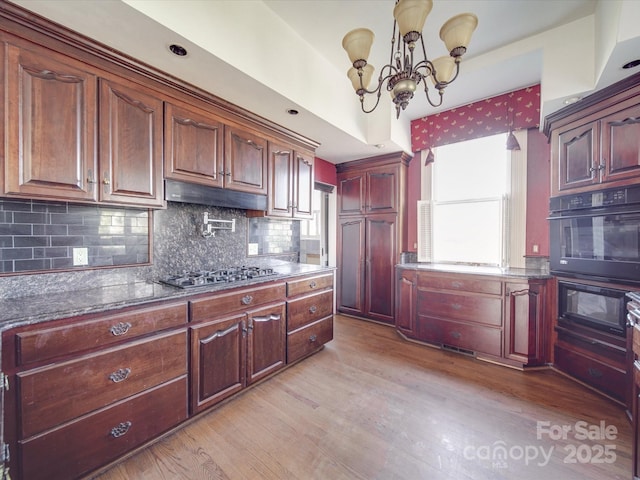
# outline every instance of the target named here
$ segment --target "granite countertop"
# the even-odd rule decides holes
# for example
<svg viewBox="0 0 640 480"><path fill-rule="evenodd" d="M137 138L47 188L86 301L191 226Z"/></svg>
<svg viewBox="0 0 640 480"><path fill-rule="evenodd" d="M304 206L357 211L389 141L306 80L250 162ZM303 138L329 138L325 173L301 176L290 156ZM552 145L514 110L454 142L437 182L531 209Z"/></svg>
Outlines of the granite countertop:
<svg viewBox="0 0 640 480"><path fill-rule="evenodd" d="M506 268L483 266L448 264L426 263L406 263L397 265L397 268L411 269L438 272L447 273L454 273L478 275L506 277L530 279L543 279L552 277L548 272L536 269L522 268Z"/></svg>
<svg viewBox="0 0 640 480"><path fill-rule="evenodd" d="M0 300L0 329L5 330L14 326L37 323L91 313L105 312L119 308L138 305L161 300L176 300L204 293L220 291L238 287L248 287L258 284L303 275L333 271L335 268L306 264L288 264L274 268L278 275L258 278L253 280L183 289L156 282L143 281L71 291L24 296Z"/></svg>

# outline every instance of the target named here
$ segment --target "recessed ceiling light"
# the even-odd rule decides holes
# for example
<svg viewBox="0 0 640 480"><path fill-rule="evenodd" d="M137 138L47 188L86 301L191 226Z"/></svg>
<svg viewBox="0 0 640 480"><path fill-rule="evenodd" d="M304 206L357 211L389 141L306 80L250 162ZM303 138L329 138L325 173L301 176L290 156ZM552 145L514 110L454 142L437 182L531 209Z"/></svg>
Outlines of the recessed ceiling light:
<svg viewBox="0 0 640 480"><path fill-rule="evenodd" d="M575 96L573 97L568 98L562 102L566 105L570 105L575 103L582 99L581 98L580 96Z"/></svg>
<svg viewBox="0 0 640 480"><path fill-rule="evenodd" d="M287 109L286 112L291 115L298 115L299 113L299 111L295 109Z"/></svg>
<svg viewBox="0 0 640 480"><path fill-rule="evenodd" d="M640 59L636 59L627 63L622 66L623 69L629 69L634 68L640 65Z"/></svg>
<svg viewBox="0 0 640 480"><path fill-rule="evenodd" d="M173 44L169 45L169 50L174 54L178 56L183 57L187 55L187 50L183 47L177 44Z"/></svg>

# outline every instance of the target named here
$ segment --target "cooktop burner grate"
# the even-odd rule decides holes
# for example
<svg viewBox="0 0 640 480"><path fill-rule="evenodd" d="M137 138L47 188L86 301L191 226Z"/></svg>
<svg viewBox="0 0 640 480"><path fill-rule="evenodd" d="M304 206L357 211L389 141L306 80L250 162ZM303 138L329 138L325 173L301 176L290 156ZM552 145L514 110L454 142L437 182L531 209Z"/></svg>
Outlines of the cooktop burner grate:
<svg viewBox="0 0 640 480"><path fill-rule="evenodd" d="M250 280L257 278L272 276L278 274L272 268L252 267L234 267L215 270L201 270L184 272L161 279L161 282L170 285L181 288L187 288L205 286L226 283L238 282Z"/></svg>

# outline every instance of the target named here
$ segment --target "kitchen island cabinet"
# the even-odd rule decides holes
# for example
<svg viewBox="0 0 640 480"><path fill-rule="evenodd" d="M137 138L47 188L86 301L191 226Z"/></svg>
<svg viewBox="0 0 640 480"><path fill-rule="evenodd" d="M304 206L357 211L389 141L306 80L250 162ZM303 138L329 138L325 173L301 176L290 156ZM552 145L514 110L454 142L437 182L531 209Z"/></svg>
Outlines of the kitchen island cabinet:
<svg viewBox="0 0 640 480"><path fill-rule="evenodd" d="M397 269L396 316L396 330L408 339L426 343L448 350L472 355L479 359L520 368L542 365L548 362L549 324L547 320L550 308L548 278L535 278L511 276L497 269L491 274L489 269L478 269L477 273L456 273L456 269L440 271L436 268L417 264L410 266L399 265Z"/></svg>

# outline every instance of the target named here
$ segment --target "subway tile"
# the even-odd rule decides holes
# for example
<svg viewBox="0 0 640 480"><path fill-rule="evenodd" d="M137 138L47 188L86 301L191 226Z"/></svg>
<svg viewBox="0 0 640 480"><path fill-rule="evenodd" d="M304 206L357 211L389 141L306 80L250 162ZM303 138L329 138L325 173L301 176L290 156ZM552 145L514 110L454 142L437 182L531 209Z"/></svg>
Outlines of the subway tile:
<svg viewBox="0 0 640 480"><path fill-rule="evenodd" d="M0 248L9 248L14 246L13 241L14 237L12 236L0 236Z"/></svg>
<svg viewBox="0 0 640 480"><path fill-rule="evenodd" d="M51 261L48 259L35 259L33 260L16 260L14 263L14 270L17 272L21 271L40 270L49 270L51 267Z"/></svg>
<svg viewBox="0 0 640 480"><path fill-rule="evenodd" d="M72 258L67 257L65 258L52 258L51 261L51 267L55 269L59 269L73 267L73 263Z"/></svg>
<svg viewBox="0 0 640 480"><path fill-rule="evenodd" d="M51 246L83 246L83 236L74 236L68 235L70 236L51 236Z"/></svg>
<svg viewBox="0 0 640 480"><path fill-rule="evenodd" d="M68 226L66 225L45 225L44 228L44 234L49 235L68 235Z"/></svg>
<svg viewBox="0 0 640 480"><path fill-rule="evenodd" d="M4 211L25 212L31 212L32 205L30 201L2 201L2 206Z"/></svg>
<svg viewBox="0 0 640 480"><path fill-rule="evenodd" d="M50 243L50 237L44 236L14 236L14 247L39 247L48 246Z"/></svg>
<svg viewBox="0 0 640 480"><path fill-rule="evenodd" d="M67 204L61 203L54 203L40 202L34 201L32 207L33 212L58 213L67 213Z"/></svg>
<svg viewBox="0 0 640 480"><path fill-rule="evenodd" d="M9 249L5 248L0 250L0 259L5 260L30 259L33 258L33 248L11 248Z"/></svg>
<svg viewBox="0 0 640 480"><path fill-rule="evenodd" d="M21 224L41 224L48 223L48 214L44 213L15 212L13 215L13 219L14 223Z"/></svg>
<svg viewBox="0 0 640 480"><path fill-rule="evenodd" d="M22 224L18 225L12 224L0 224L0 235L32 235L32 225Z"/></svg>
<svg viewBox="0 0 640 480"><path fill-rule="evenodd" d="M82 225L83 221L83 217L80 215L70 213L64 214L50 213L50 224L51 224Z"/></svg>
<svg viewBox="0 0 640 480"><path fill-rule="evenodd" d="M5 273L10 273L14 272L14 266L13 261L0 261L0 272Z"/></svg>

